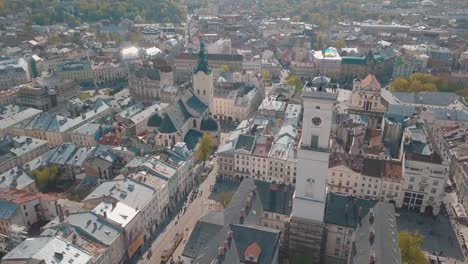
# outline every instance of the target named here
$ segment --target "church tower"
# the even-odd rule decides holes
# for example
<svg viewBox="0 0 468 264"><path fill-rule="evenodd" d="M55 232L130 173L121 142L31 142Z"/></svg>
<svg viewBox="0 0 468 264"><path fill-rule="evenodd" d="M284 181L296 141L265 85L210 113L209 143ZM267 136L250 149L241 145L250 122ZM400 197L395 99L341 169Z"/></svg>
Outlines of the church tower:
<svg viewBox="0 0 468 264"><path fill-rule="evenodd" d="M302 96L304 109L302 125L302 133L300 143L297 152L297 166L296 188L293 199L293 207L286 231L290 254L297 254L305 257L310 261L306 264L317 263L323 263L321 259L323 247L322 245L324 234L324 217L326 197L326 181L328 172L330 149L330 133L333 120L333 110L334 104L337 98L337 94L335 90L318 88L313 87L311 88L305 87Z"/></svg>
<svg viewBox="0 0 468 264"><path fill-rule="evenodd" d="M213 74L208 64L207 53L205 49L205 45L202 41L200 44L200 49L198 55L198 63L193 72L193 91L196 96L209 107L210 111L212 112L214 92Z"/></svg>

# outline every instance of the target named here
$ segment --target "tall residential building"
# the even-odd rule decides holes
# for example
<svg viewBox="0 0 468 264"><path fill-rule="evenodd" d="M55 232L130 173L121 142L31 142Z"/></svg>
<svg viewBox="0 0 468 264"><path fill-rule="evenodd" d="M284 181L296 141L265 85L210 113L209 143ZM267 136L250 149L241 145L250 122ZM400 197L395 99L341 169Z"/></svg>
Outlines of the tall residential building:
<svg viewBox="0 0 468 264"><path fill-rule="evenodd" d="M330 136L331 126L333 122L333 110L334 104L337 98L337 93L332 90L327 90L313 87L305 89L302 94L304 104L304 108L302 134L297 154L297 171L296 190L293 199L293 206L292 213L286 228L286 240L289 247L290 257L298 256L305 260L310 260L306 263L323 263L323 247L322 243L325 229L324 218L326 195L327 175L330 151Z"/></svg>

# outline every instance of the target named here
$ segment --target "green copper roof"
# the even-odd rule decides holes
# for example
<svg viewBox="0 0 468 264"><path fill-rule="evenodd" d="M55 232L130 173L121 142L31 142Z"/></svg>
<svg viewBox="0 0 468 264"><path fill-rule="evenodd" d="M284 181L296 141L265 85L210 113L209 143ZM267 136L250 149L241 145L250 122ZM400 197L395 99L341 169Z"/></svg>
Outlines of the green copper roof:
<svg viewBox="0 0 468 264"><path fill-rule="evenodd" d="M157 113L155 114L148 119L147 124L148 126L153 127L159 127L161 124L162 120L161 115L160 117Z"/></svg>
<svg viewBox="0 0 468 264"><path fill-rule="evenodd" d="M198 63L194 70L195 75L197 72L202 71L206 74L208 74L212 71L211 70L208 64L207 53L205 49L205 46L203 42L201 42L200 45L200 49L198 55Z"/></svg>
<svg viewBox="0 0 468 264"><path fill-rule="evenodd" d="M201 130L208 131L217 131L219 127L217 121L210 117L210 118L205 119L201 121Z"/></svg>
<svg viewBox="0 0 468 264"><path fill-rule="evenodd" d="M190 129L185 136L184 141L186 144L188 149L193 150L194 150L200 140L203 136L203 133L193 129Z"/></svg>
<svg viewBox="0 0 468 264"><path fill-rule="evenodd" d="M342 56L342 63L347 64L366 64L366 60L365 57L348 56L344 56L343 58Z"/></svg>

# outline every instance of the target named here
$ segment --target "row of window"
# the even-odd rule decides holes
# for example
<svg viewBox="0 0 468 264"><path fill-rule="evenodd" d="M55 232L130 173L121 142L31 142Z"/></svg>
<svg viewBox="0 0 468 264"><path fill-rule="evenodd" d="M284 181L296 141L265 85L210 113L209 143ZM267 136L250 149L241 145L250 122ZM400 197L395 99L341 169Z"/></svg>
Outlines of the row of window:
<svg viewBox="0 0 468 264"><path fill-rule="evenodd" d="M435 186L438 186L438 180L433 180L432 184ZM421 181L421 183L425 184L426 182L427 184L427 180L426 178L422 178ZM409 181L411 182L415 182L415 177L411 176L413 177L410 177Z"/></svg>

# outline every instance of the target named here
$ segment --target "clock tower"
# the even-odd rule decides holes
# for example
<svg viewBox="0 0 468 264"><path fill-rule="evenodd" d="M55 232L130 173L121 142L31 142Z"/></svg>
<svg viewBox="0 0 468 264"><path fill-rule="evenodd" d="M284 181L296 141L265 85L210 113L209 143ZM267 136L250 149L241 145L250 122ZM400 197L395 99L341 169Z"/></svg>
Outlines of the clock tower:
<svg viewBox="0 0 468 264"><path fill-rule="evenodd" d="M305 87L302 96L304 110L302 124L302 131L301 138L297 152L297 168L296 187L293 199L293 208L286 230L289 247L291 254L307 254L309 262L306 264L317 263L323 263L321 260L322 244L324 233L324 218L326 195L326 183L329 161L330 149L330 135L333 118L333 108L337 98L336 90Z"/></svg>

